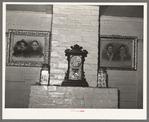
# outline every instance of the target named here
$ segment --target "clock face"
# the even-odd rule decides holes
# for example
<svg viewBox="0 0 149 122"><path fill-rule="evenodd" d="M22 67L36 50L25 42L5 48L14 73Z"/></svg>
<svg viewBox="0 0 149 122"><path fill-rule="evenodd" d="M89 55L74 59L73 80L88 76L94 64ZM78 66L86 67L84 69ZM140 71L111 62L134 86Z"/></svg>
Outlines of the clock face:
<svg viewBox="0 0 149 122"><path fill-rule="evenodd" d="M81 76L82 66L82 57L78 55L73 56L75 55L71 55L70 58L70 64L69 75L69 79L74 80L81 80Z"/></svg>
<svg viewBox="0 0 149 122"><path fill-rule="evenodd" d="M71 56L70 59L70 65L73 67L79 67L81 65L82 61L81 56Z"/></svg>

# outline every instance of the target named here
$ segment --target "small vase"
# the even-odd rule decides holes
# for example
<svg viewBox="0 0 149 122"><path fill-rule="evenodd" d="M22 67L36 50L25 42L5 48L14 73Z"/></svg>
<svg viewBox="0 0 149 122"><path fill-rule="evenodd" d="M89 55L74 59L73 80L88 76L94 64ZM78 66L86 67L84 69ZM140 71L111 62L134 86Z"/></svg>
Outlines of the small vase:
<svg viewBox="0 0 149 122"><path fill-rule="evenodd" d="M98 74L98 75L97 87L107 87L107 74L105 69L101 68L100 67Z"/></svg>

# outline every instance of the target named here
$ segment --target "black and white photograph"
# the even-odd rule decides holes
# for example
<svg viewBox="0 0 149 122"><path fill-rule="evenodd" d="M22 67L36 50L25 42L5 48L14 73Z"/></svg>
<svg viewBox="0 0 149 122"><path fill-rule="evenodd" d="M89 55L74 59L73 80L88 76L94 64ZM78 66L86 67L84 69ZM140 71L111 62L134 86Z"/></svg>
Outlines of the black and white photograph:
<svg viewBox="0 0 149 122"><path fill-rule="evenodd" d="M102 36L100 39L100 67L113 68L131 70L136 70L137 66L137 54L138 42L137 37L128 37L110 36Z"/></svg>
<svg viewBox="0 0 149 122"><path fill-rule="evenodd" d="M43 63L48 61L48 57L47 53L49 53L49 41L50 33L48 32L38 31L26 30L22 30L10 29L9 31L8 29L7 40L7 65L18 65L25 66L42 66Z"/></svg>
<svg viewBox="0 0 149 122"><path fill-rule="evenodd" d="M33 2L29 3L23 2L3 2L2 12L3 18L3 37L2 41L3 47L3 59L2 100L2 118L5 119L61 119L92 119L96 120L113 119L120 119L143 120L147 119L147 73L146 75L147 64L146 60L147 56L147 3L126 3L128 2L110 3L97 3L69 3Z"/></svg>

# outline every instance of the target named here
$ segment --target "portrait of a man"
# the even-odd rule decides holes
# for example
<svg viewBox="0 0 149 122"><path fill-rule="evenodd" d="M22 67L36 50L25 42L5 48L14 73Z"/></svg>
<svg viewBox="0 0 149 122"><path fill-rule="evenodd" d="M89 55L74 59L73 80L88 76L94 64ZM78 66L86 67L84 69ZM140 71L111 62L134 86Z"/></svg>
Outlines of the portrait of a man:
<svg viewBox="0 0 149 122"><path fill-rule="evenodd" d="M15 46L14 49L14 51L13 56L16 57L27 57L28 56L27 49L28 43L23 39L19 41L18 41Z"/></svg>
<svg viewBox="0 0 149 122"><path fill-rule="evenodd" d="M114 50L114 46L112 44L108 44L106 48L106 51L102 53L102 59L110 61L114 61L116 58L115 57Z"/></svg>

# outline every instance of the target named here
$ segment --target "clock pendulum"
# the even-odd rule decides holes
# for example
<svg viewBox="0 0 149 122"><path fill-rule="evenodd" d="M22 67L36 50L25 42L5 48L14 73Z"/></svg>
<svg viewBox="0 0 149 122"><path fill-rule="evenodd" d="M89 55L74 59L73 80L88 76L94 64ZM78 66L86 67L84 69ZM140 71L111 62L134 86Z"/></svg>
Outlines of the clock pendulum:
<svg viewBox="0 0 149 122"><path fill-rule="evenodd" d="M68 69L65 75L65 78L63 82L62 81L62 86L77 86L88 87L88 83L86 81L83 69L85 58L86 57L87 57L88 52L86 50L82 50L82 47L76 44L77 45L71 46L71 49L66 49L65 52L66 57L67 55L68 65Z"/></svg>

